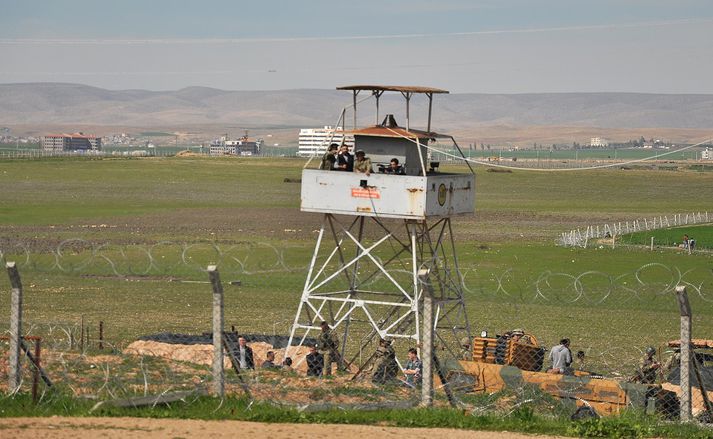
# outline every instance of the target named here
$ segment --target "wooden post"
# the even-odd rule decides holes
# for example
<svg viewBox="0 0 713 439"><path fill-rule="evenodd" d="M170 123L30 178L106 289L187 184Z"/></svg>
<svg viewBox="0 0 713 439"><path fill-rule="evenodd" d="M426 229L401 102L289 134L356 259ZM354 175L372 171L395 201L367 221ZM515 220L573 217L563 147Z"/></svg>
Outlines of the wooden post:
<svg viewBox="0 0 713 439"><path fill-rule="evenodd" d="M99 343L98 347L101 351L103 348L103 338L104 326L103 321L100 321L99 324Z"/></svg>
<svg viewBox="0 0 713 439"><path fill-rule="evenodd" d="M680 322L680 332L681 336L680 345L680 386L681 390L680 405L680 419L683 421L690 421L692 412L691 397L690 368L691 358L690 346L691 348L691 310L685 286L676 286L676 294L680 310L681 319Z"/></svg>
<svg viewBox="0 0 713 439"><path fill-rule="evenodd" d="M80 320L80 340L79 347L80 353L83 353L84 351L85 327L84 329L84 317L85 316L81 315Z"/></svg>
<svg viewBox="0 0 713 439"><path fill-rule="evenodd" d="M11 295L10 335L9 369L8 372L8 393L18 392L21 382L20 345L22 341L22 288L20 276L16 266L15 262L7 262L6 267L12 288Z"/></svg>
<svg viewBox="0 0 713 439"><path fill-rule="evenodd" d="M650 250L653 251L654 249L654 238L652 235L651 239Z"/></svg>
<svg viewBox="0 0 713 439"><path fill-rule="evenodd" d="M217 266L212 265L208 267L208 272L213 291L212 329L213 335L213 347L214 347L212 367L213 379L213 389L214 395L223 398L225 390L224 380L223 351L223 334L224 314L223 291Z"/></svg>
<svg viewBox="0 0 713 439"><path fill-rule="evenodd" d="M35 365L33 373L32 391L32 395L33 403L37 404L38 400L38 389L40 377L41 365L41 339L36 337L35 342Z"/></svg>
<svg viewBox="0 0 713 439"><path fill-rule="evenodd" d="M421 269L418 273L419 281L421 285L421 293L423 301L423 314L421 346L422 378L421 407L433 407L433 328L434 324L433 319L433 290L428 278L429 274L429 269Z"/></svg>

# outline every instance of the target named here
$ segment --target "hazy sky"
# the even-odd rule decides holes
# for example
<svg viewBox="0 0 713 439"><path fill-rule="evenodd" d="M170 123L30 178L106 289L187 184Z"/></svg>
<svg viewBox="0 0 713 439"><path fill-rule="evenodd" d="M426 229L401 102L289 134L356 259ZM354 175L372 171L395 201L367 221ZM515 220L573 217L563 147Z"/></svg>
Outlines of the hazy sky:
<svg viewBox="0 0 713 439"><path fill-rule="evenodd" d="M449 89L453 92L518 93L524 92L615 91L670 93L713 93L713 0L482 0L478 1L436 0L323 1L219 0L0 0L0 83L23 82L77 82L113 89L135 88L161 90L197 85L236 90L260 90L298 88L327 88L356 83L426 85Z"/></svg>

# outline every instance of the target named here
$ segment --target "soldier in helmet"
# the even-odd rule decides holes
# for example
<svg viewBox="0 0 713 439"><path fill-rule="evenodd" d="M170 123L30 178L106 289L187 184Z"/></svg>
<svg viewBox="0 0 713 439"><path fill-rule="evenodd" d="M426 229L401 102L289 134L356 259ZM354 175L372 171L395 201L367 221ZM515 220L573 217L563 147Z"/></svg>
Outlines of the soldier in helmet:
<svg viewBox="0 0 713 439"><path fill-rule="evenodd" d="M322 331L318 338L318 345L319 351L324 355L324 376L331 376L332 363L337 363L338 370L342 371L347 369L339 352L340 343L338 335L332 330L327 322L323 321L320 326Z"/></svg>
<svg viewBox="0 0 713 439"><path fill-rule="evenodd" d="M636 373L634 377L632 377L631 381L646 384L654 384L656 381L656 376L661 364L654 357L656 350L654 347L648 347L645 351L644 355L640 362Z"/></svg>
<svg viewBox="0 0 713 439"><path fill-rule="evenodd" d="M519 329L515 329L510 332L513 343L525 343L528 341L523 338L525 334L525 333L524 329L518 328Z"/></svg>
<svg viewBox="0 0 713 439"><path fill-rule="evenodd" d="M396 354L394 349L391 344L391 340L382 338L374 355L374 366L372 378L372 382L375 384L383 384L395 380L399 368L395 358Z"/></svg>

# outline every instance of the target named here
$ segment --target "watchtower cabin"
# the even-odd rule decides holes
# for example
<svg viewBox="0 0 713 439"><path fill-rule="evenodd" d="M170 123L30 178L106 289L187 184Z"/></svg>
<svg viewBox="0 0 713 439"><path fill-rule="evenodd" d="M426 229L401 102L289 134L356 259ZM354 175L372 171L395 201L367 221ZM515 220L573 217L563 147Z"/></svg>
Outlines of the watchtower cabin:
<svg viewBox="0 0 713 439"><path fill-rule="evenodd" d="M428 144L438 139L451 139L459 152L460 149L452 136L431 132L432 96L449 92L437 88L358 85L337 88L352 91L354 98L354 119L356 125L356 97L360 91L370 91L376 100L376 125L352 130L355 145L352 152L363 150L372 163L373 171L370 175L344 172L329 172L313 169L304 169L302 179L301 210L309 212L373 216L390 218L423 219L434 216L440 217L474 212L475 189L474 174L470 172L466 174L443 173L439 171L440 163L429 161ZM400 92L406 99L406 126L398 125L396 117L390 114L379 120L379 98L386 91ZM425 131L410 128L410 102L413 94L424 94L428 99L428 125ZM393 175L385 172L393 158L398 160L403 169L403 175Z"/></svg>
<svg viewBox="0 0 713 439"><path fill-rule="evenodd" d="M433 95L448 91L434 88L363 85L339 87L353 93L354 128L350 133L355 139L351 154L362 150L373 165L370 173L315 169L304 169L302 174L301 211L323 213L322 225L319 231L289 341L301 345L313 331L320 331L320 323L326 320L332 329L340 331L342 355L349 364L360 365L357 374L367 368L370 355L361 356L363 352L373 352L381 339L391 339L399 357L409 347L420 345L425 283L432 285L436 335L444 352L443 359L458 359L460 338L470 336L450 219L454 215L472 213L474 209L475 185L473 172L459 173L440 172L440 164L429 160L429 145L437 139L451 139L456 150L461 151L453 137L433 132L430 125ZM406 100L405 126L398 125L396 115L379 115L379 100L384 92L400 93ZM370 93L376 104L375 126L356 128L357 96L361 91ZM428 122L425 131L410 127L410 100L415 95L425 95L428 100ZM394 157L403 168L400 172L385 172ZM345 108L337 125L343 127Z"/></svg>

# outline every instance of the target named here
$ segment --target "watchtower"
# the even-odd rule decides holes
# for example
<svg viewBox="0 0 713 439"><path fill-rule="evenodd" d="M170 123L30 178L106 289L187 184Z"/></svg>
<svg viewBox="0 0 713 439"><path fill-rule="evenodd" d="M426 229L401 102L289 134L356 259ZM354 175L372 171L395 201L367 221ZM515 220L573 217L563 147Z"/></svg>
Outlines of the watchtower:
<svg viewBox="0 0 713 439"><path fill-rule="evenodd" d="M323 213L323 218L290 335L290 347L294 338L301 344L310 333L319 332L321 321L327 321L340 335L342 342L342 356L351 364L364 367L380 338L392 338L397 351L420 344L423 297L423 287L418 276L419 269L428 269L428 281L434 290L435 340L441 352L458 359L460 350L459 339L471 335L463 297L462 280L458 267L451 216L474 213L475 180L473 171L463 174L439 172L439 163L429 162L428 146L436 139L451 139L456 149L461 152L453 137L430 131L433 94L449 93L439 88L357 85L337 88L352 91L354 100L354 121L356 126L357 95L362 91L369 91L376 100L376 125L354 130L355 150L363 150L372 161L374 169L370 174L309 169L302 172L301 211ZM400 93L406 100L406 127L399 126L394 116L388 115L380 122L379 99L386 92ZM428 97L428 123L426 131L410 128L410 100L417 93ZM405 171L401 176L379 172L393 158L398 158Z"/></svg>

